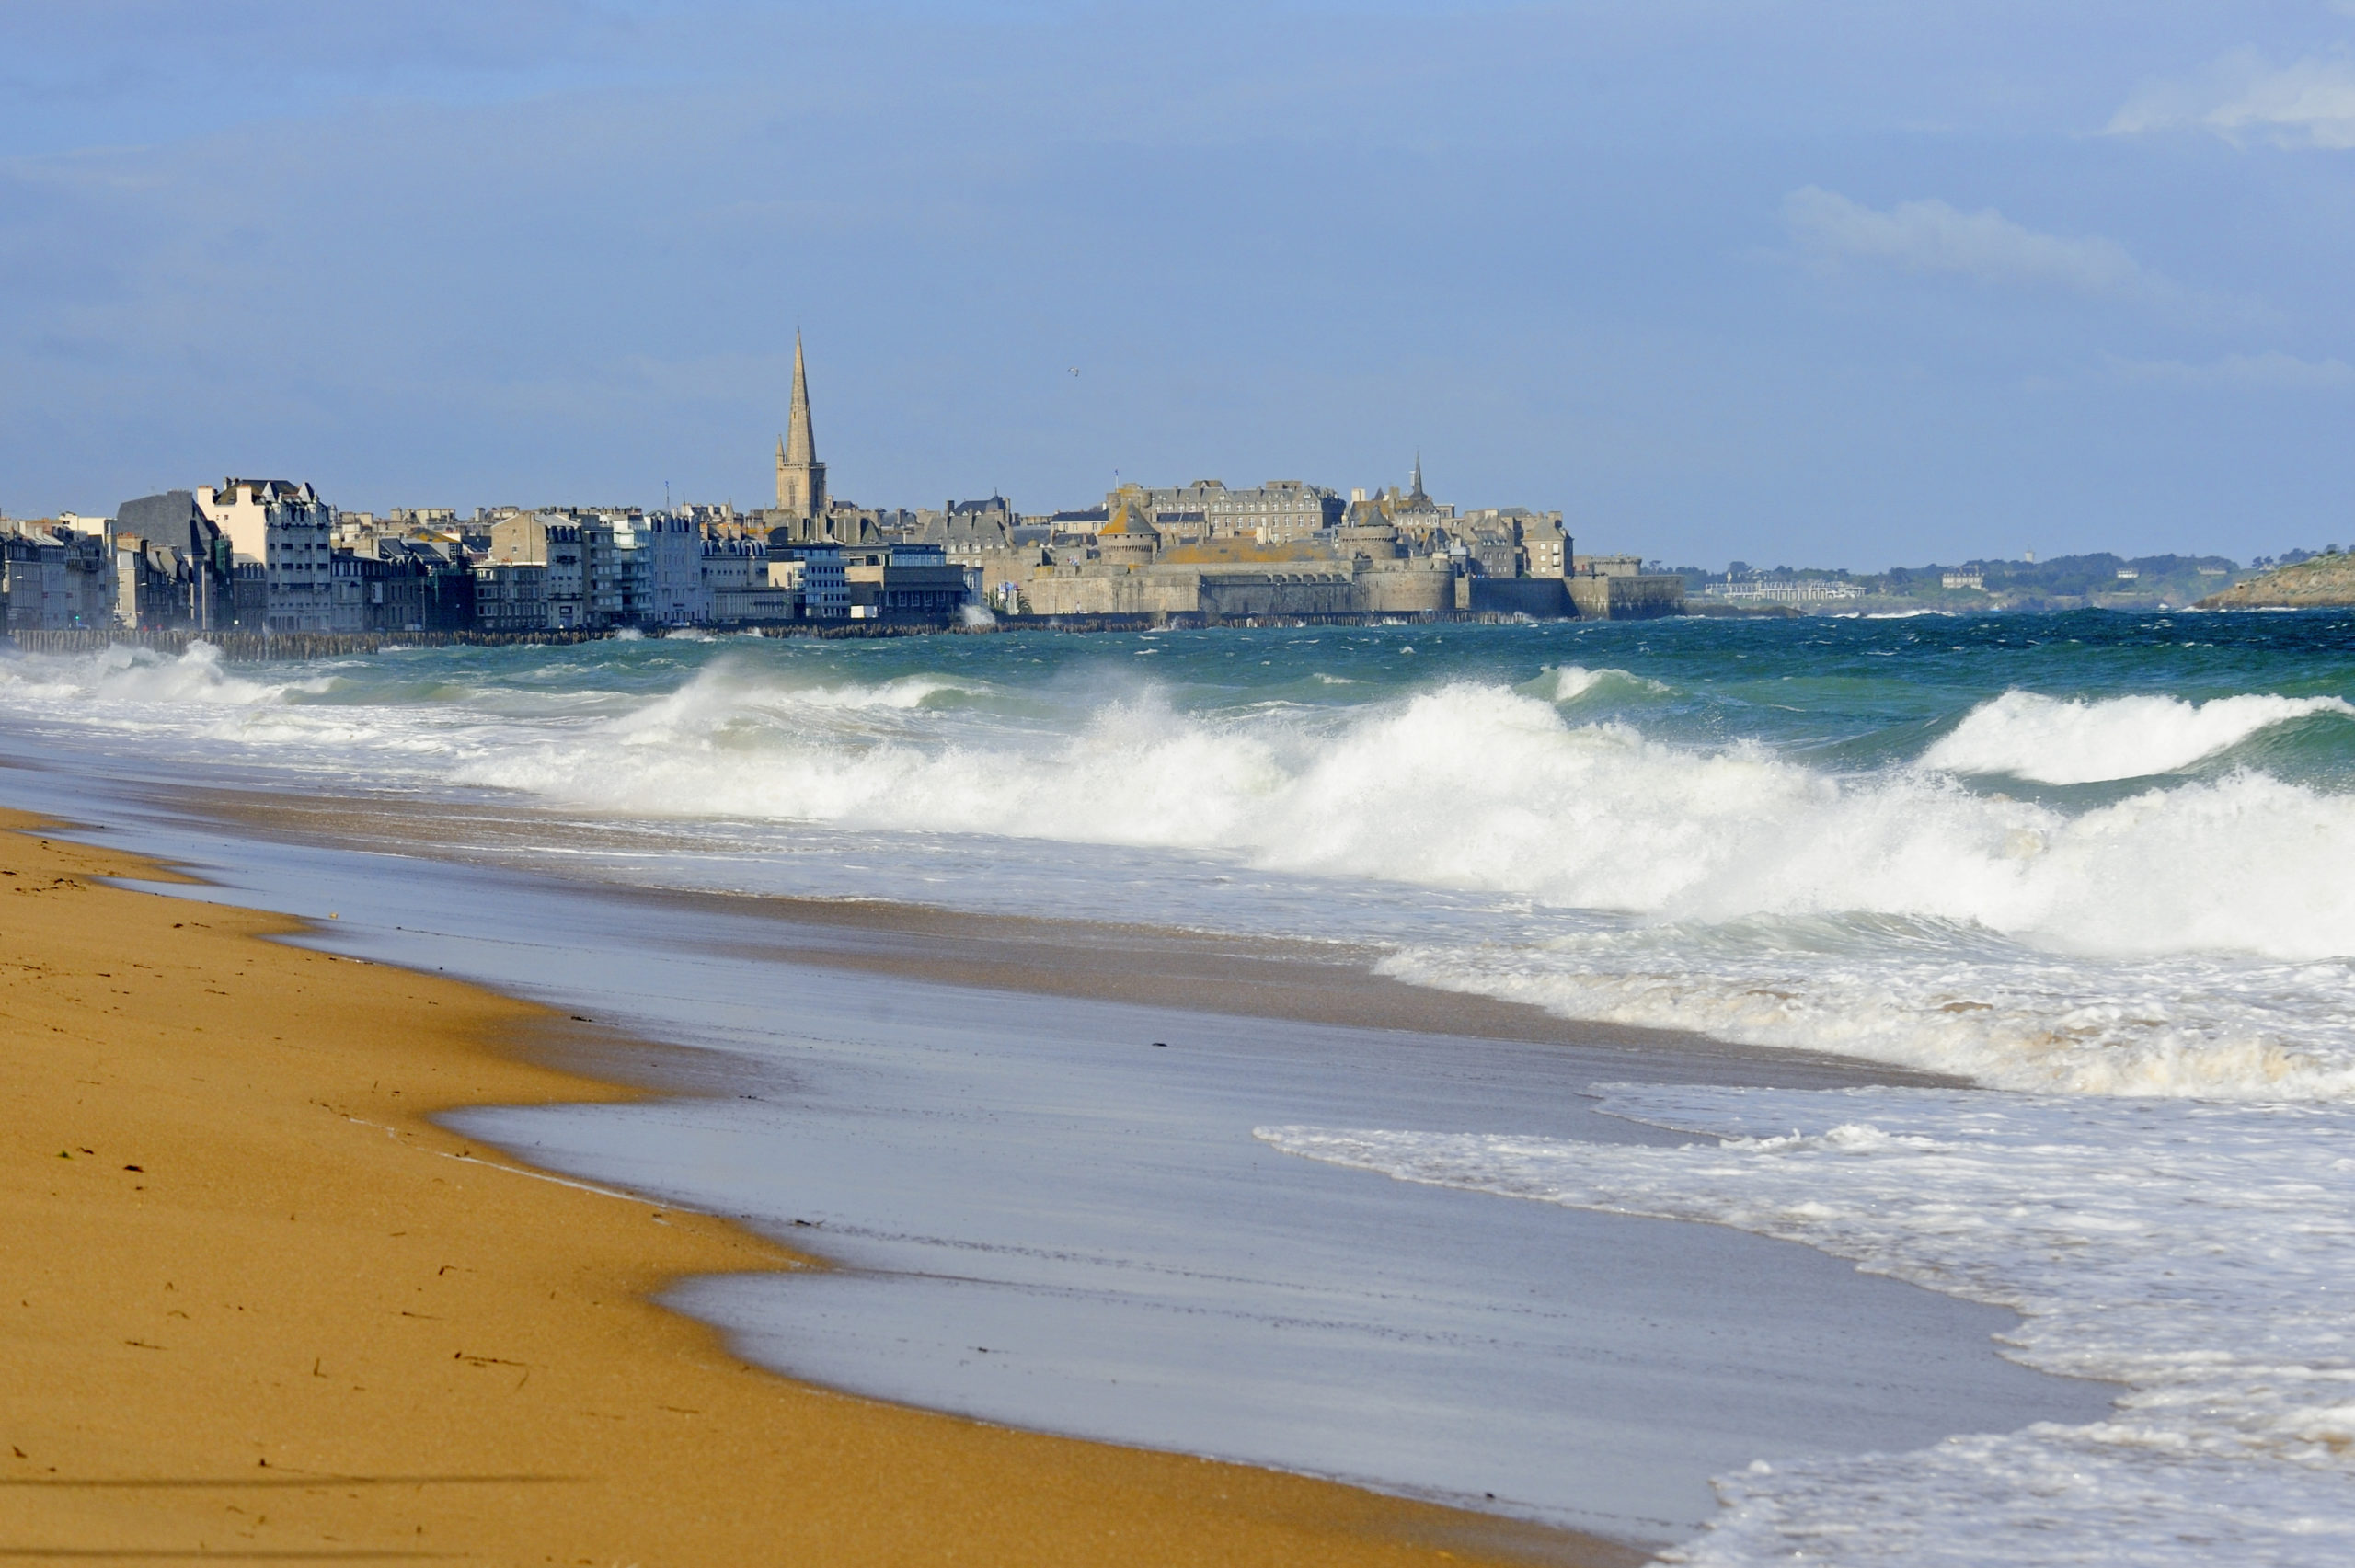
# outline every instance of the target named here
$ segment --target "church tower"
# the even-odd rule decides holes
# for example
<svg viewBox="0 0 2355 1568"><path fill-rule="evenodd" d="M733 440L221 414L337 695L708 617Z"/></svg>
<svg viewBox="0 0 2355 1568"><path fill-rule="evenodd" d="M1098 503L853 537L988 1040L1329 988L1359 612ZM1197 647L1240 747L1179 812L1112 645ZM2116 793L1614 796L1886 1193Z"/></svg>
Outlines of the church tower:
<svg viewBox="0 0 2355 1568"><path fill-rule="evenodd" d="M826 510L825 465L816 459L800 334L797 331L788 432L778 443L776 454L776 509L797 520L821 520Z"/></svg>

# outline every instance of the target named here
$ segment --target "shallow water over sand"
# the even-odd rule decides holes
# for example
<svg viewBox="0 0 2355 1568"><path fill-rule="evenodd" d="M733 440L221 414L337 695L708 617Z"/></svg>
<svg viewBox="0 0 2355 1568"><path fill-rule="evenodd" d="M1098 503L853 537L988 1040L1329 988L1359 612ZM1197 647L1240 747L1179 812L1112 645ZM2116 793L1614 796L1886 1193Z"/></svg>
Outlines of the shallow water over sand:
<svg viewBox="0 0 2355 1568"><path fill-rule="evenodd" d="M844 1265L830 1275L684 1282L674 1302L735 1333L742 1352L790 1374L858 1391L1051 1430L1252 1460L1470 1503L1632 1540L1676 1539L1715 1512L1708 1479L1754 1459L1913 1447L1952 1432L2089 1418L2108 1405L2108 1386L2037 1376L1994 1354L2012 1316L1858 1274L1834 1260L1728 1230L1560 1212L1362 1178L1282 1157L1251 1134L1271 1118L1446 1127L1499 1120L1556 1137L1675 1141L1588 1110L1587 1084L1636 1072L1706 1082L1844 1083L1856 1072L1755 1056L1440 1036L978 990L792 960L793 927L762 914L430 862L239 838L177 815L121 808L109 837L173 852L224 887L198 892L324 917L320 944L541 995L596 1022L563 1048L596 1071L626 1071L690 1093L639 1105L463 1113L454 1125L545 1166L746 1219ZM634 1036L700 1048L633 1053Z"/></svg>

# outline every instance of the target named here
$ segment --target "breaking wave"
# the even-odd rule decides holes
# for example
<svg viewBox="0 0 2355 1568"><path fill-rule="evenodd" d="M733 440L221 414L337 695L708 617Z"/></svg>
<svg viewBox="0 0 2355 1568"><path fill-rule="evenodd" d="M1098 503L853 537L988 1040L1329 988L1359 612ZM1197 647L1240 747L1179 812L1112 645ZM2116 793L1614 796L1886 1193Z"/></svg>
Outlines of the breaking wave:
<svg viewBox="0 0 2355 1568"><path fill-rule="evenodd" d="M2319 1098L2354 1094L2355 878L2316 871L2355 865L2355 798L2249 771L2170 785L2082 811L1976 793L1944 774L1901 764L1838 776L1745 740L1702 750L1654 741L1623 722L1579 723L1548 697L1468 683L1333 711L1271 706L1223 716L1178 711L1152 689L1095 704L1078 729L1009 722L986 692L931 679L786 693L721 672L592 734L479 758L461 776L621 811L782 818L850 829L962 833L1222 853L1264 871L1518 899L1554 914L1506 942L1404 941L1384 967L1409 982L1523 1001L1570 1017L1692 1030L1742 1043L1850 1054L2021 1089L2105 1093ZM2227 711L2244 727L2279 710L2269 702ZM1206 907L1178 917L1216 924Z"/></svg>
<svg viewBox="0 0 2355 1568"><path fill-rule="evenodd" d="M333 679L318 677L292 681L265 681L231 674L217 646L197 641L181 656L166 656L143 647L117 644L86 656L0 658L0 689L20 702L59 703L85 700L128 704L199 704L214 707L243 707L282 701L292 694L324 691Z"/></svg>
<svg viewBox="0 0 2355 1568"><path fill-rule="evenodd" d="M719 669L622 718L487 753L464 767L463 779L627 811L794 819L867 829L926 830L1240 853L1262 867L1522 896L1546 904L1687 921L1863 913L1957 922L2079 952L2120 956L2220 949L2293 961L2355 953L2355 879L2311 875L2318 864L2355 865L2355 799L2250 772L2172 786L2079 813L1972 792L1943 777L1898 767L1842 778L1743 740L1707 750L1655 742L1622 722L1573 723L1547 702L1493 686L1448 685L1398 701L1332 710L1267 708L1225 717L1180 712L1151 690L1096 705L1076 730L1010 721L976 684L922 675L879 683L787 688Z"/></svg>
<svg viewBox="0 0 2355 1568"><path fill-rule="evenodd" d="M1299 886L1285 931L1342 935L1308 912L1343 887L1393 950L1387 972L1416 984L1507 998L1569 1017L1690 1030L1755 1046L1840 1052L2033 1091L2317 1099L2355 1093L2355 795L2250 768L2149 784L2089 807L1978 792L1962 780L1993 772L2051 782L2139 779L2216 756L2278 725L2355 712L2338 697L2120 698L2071 704L2014 692L1979 707L1923 752L1840 773L1752 739L1670 743L1626 721L1667 689L1625 670L1562 664L1519 686L1453 679L1406 689L1371 678L1352 700L1202 703L1198 689L1097 672L1062 683L927 670L859 680L825 658L688 650L653 674L653 641L614 658L464 665L424 658L355 694L332 673L279 684L228 671L206 647L176 660L122 648L89 658L0 660L0 686L28 707L95 715L98 725L182 733L274 765L416 789L483 788L640 819L750 824L779 845L795 833L912 834L1093 888L1105 860L1014 846L1045 843L1157 850ZM1154 917L1215 929L1237 917L1210 876L1157 894Z"/></svg>
<svg viewBox="0 0 2355 1568"><path fill-rule="evenodd" d="M1569 704L1599 692L1608 694L1664 695L1671 690L1665 684L1614 668L1593 669L1572 665L1546 668L1537 680L1516 689L1554 704Z"/></svg>
<svg viewBox="0 0 2355 1568"><path fill-rule="evenodd" d="M2269 694L2235 695L2197 704L2165 695L2120 696L2095 701L2066 701L2014 690L1978 708L1924 754L1923 765L1963 773L2005 774L2039 783L2067 784L2139 778L2176 772L2225 750L2273 726L2319 714L2355 716L2355 707L2337 697L2293 698Z"/></svg>

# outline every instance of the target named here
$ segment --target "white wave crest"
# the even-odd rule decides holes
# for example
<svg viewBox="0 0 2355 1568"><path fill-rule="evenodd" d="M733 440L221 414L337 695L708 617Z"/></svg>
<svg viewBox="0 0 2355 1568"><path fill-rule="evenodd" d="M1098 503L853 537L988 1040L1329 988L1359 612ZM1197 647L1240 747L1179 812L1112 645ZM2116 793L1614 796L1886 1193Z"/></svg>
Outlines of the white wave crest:
<svg viewBox="0 0 2355 1568"><path fill-rule="evenodd" d="M1550 905L1700 921L1861 912L1973 924L2073 952L2118 956L2224 949L2295 961L2355 954L2355 877L2317 873L2355 864L2355 800L2253 773L2159 790L2082 814L1974 794L1938 777L1898 770L1859 780L1837 779L1746 742L1701 750L1651 741L1624 724L1571 724L1551 704L1495 687L1460 684L1338 713L1285 706L1217 718L1178 713L1150 692L1097 705L1078 733L936 709L941 698L980 690L936 675L803 689L718 666L631 715L487 754L463 778L614 808L1234 852L1266 868L1530 897Z"/></svg>
<svg viewBox="0 0 2355 1568"><path fill-rule="evenodd" d="M1576 665L1547 667L1536 680L1519 689L1530 694L1555 704L1569 704L1601 688L1635 692L1648 694L1665 694L1670 689L1660 682L1615 668L1591 669Z"/></svg>
<svg viewBox="0 0 2355 1568"><path fill-rule="evenodd" d="M2252 773L2162 789L2083 813L1979 795L1913 769L1838 779L1746 743L1702 750L1652 742L1624 724L1574 724L1551 703L1494 687L1458 685L1337 714L1286 706L1219 719L1177 713L1150 693L1098 705L1079 734L926 709L946 686L928 678L798 693L713 674L626 721L529 753L500 750L463 776L635 812L717 815L1219 853L1269 871L1526 898L1557 910L1623 911L1580 930L1496 944L1407 942L1384 968L1411 982L1530 1002L1565 1016L1686 1029L1749 1044L1844 1053L2044 1092L2317 1099L2354 1095L2355 879L2326 869L2355 867L2355 800Z"/></svg>
<svg viewBox="0 0 2355 1568"><path fill-rule="evenodd" d="M218 647L198 640L177 658L133 646L114 645L87 655L29 655L0 659L0 689L11 689L19 699L52 703L99 702L141 704L201 704L208 706L249 706L280 702L292 692L316 692L331 684L331 678L316 677L295 681L263 681L228 673Z"/></svg>
<svg viewBox="0 0 2355 1568"><path fill-rule="evenodd" d="M2355 717L2355 706L2338 697L2292 698L2269 694L2246 694L2193 703L2165 695L2136 695L2086 701L2065 701L2014 690L1976 709L1923 755L1923 765L1961 773L2005 774L2033 782L2065 784L2137 778L2175 772L2227 749L2270 727L2321 712Z"/></svg>
<svg viewBox="0 0 2355 1568"><path fill-rule="evenodd" d="M638 818L749 822L772 843L802 829L960 836L971 856L1096 887L1105 861L992 841L1155 848L1256 872L1296 890L1300 911L1348 897L1396 948L1389 972L1419 984L1508 998L1570 1017L1688 1029L1753 1045L1841 1052L2038 1091L2308 1099L2355 1096L2355 797L2246 770L2079 810L1973 793L1947 773L1909 766L1837 776L1752 742L1672 746L1532 692L1464 681L1358 705L1278 703L1186 713L1141 678L1018 687L930 671L857 681L822 663L724 654L658 696L602 674L597 687L508 682L391 704L286 703L281 688L224 675L207 650L183 660L8 661L0 680L71 668L84 695L110 680L122 700L50 703L109 727L166 727L316 773L346 773L364 756L373 776L411 788L488 786ZM1172 888L1155 918L1217 926L1235 917L1210 892ZM1297 913L1281 929L1338 934Z"/></svg>
<svg viewBox="0 0 2355 1568"><path fill-rule="evenodd" d="M2040 1424L2009 1435L1958 1436L1914 1453L1761 1462L1717 1483L1729 1507L1708 1532L1667 1560L1721 1567L1798 1560L1831 1564L2334 1564L2355 1559L2355 1370L2347 1327L2355 1271L2355 1162L2342 1154L2355 1124L2347 1109L2124 1104L1913 1090L1805 1092L1650 1087L1612 1089L1602 1108L1637 1120L1722 1138L1716 1147L1646 1148L1503 1136L1266 1127L1257 1136L1286 1152L1413 1181L1606 1211L1719 1223L1809 1245L1929 1288L2021 1311L2005 1354L2044 1371L2121 1384L2116 1413L2089 1426Z"/></svg>

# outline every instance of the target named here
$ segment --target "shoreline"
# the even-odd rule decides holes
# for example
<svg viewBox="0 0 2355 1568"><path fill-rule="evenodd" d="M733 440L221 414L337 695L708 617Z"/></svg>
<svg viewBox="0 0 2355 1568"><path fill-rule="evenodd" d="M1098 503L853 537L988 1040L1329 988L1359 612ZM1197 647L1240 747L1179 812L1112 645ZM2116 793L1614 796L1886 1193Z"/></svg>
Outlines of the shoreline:
<svg viewBox="0 0 2355 1568"><path fill-rule="evenodd" d="M1969 1079L1835 1053L1737 1044L1695 1032L1560 1017L1533 1004L1417 984L1377 972L1378 945L972 910L886 898L843 898L659 887L522 867L489 848L511 834L536 854L569 835L593 846L613 830L596 820L477 802L462 808L473 836L455 841L439 829L452 808L379 795L340 800L214 785L182 793L200 817L226 820L270 839L327 849L394 853L586 887L648 908L716 912L743 926L746 939L729 951L755 957L1005 992L1157 1006L1234 1016L1550 1045L1603 1046L1660 1053L1664 1059L1743 1068L1768 1082L1816 1077L1831 1082L1971 1088Z"/></svg>
<svg viewBox="0 0 2355 1568"><path fill-rule="evenodd" d="M285 941L315 929L294 919L98 885L98 879L176 880L167 866L39 831L54 825L6 811L0 826L13 973L0 990L0 1023L22 1098L6 1204L28 1265L5 1343L8 1554L460 1555L506 1562L891 1561L953 1554L960 1561L1401 1562L1438 1559L1633 1564L1641 1549L1279 1471L1028 1432L828 1391L759 1369L729 1352L718 1332L651 1300L679 1279L821 1266L729 1222L546 1176L430 1119L465 1106L627 1103L642 1092L542 1065L551 1010L447 979L318 951Z"/></svg>

